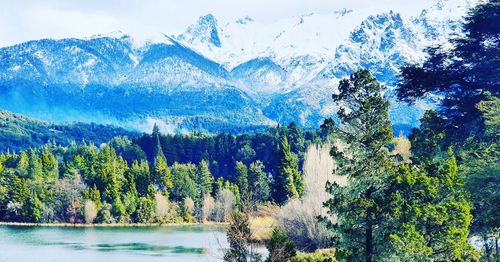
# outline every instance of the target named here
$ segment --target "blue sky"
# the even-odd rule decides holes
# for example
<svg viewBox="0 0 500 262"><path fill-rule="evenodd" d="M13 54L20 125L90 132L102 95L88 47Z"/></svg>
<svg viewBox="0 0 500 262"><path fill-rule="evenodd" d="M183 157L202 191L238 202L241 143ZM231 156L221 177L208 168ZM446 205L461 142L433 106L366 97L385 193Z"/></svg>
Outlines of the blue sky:
<svg viewBox="0 0 500 262"><path fill-rule="evenodd" d="M312 13L324 13L345 7L353 9L366 8L373 9L374 13L391 9L410 15L412 11L418 11L430 5L434 0L283 0L114 0L2 0L0 4L0 46L6 46L34 39L48 38L87 37L119 30L139 38L145 38L160 33L174 34L182 32L188 25L196 21L199 16L211 13L215 15L221 23L229 22L248 15L257 21L264 23L286 18Z"/></svg>

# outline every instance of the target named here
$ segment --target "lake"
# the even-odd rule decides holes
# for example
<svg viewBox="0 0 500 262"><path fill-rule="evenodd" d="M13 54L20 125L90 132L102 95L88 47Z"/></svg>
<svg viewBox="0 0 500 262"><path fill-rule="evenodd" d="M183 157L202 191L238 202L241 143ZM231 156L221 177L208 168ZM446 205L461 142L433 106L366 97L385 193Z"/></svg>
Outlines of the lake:
<svg viewBox="0 0 500 262"><path fill-rule="evenodd" d="M52 261L78 262L83 261L87 262L94 261L119 261L123 262L132 261L220 261L223 255L224 248L228 247L224 227L213 225L183 225L181 226L153 227L85 227L81 228L63 227L0 226L0 261L37 261L41 262Z"/></svg>

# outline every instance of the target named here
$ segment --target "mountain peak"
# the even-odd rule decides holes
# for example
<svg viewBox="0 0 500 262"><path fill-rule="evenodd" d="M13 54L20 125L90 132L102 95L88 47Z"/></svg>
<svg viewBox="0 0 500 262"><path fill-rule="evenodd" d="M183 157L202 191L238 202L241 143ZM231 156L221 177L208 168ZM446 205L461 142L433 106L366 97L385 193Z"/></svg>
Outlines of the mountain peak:
<svg viewBox="0 0 500 262"><path fill-rule="evenodd" d="M219 36L219 29L218 22L214 15L209 14L200 17L196 23L188 27L185 33L184 33L178 37L178 40L189 43L194 43L192 42L198 41L202 43L207 43L217 47L221 47L221 44Z"/></svg>
<svg viewBox="0 0 500 262"><path fill-rule="evenodd" d="M116 31L109 32L107 33L94 35L90 37L91 39L96 38L113 38L117 39L126 38L130 38L130 36L129 35L125 33L120 30L116 30Z"/></svg>

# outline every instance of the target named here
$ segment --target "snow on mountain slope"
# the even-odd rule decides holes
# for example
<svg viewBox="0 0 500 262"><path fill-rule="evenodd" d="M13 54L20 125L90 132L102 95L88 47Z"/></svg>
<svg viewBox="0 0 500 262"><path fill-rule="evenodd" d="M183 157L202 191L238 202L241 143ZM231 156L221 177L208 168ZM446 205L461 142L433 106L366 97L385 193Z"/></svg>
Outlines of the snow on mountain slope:
<svg viewBox="0 0 500 262"><path fill-rule="evenodd" d="M383 83L392 87L399 67L406 63L420 63L425 57L425 47L446 43L450 36L460 33L462 17L477 1L473 0L425 0L429 2L428 8L409 12L404 5L366 6L355 8L340 7L336 9L265 23L246 17L230 23L222 23L213 15L202 16L182 34L173 36L159 34L145 41L136 39L120 32L94 36L86 39L38 40L0 49L0 103L7 109L46 116L52 112L72 110L91 115L101 114L125 123L137 123L145 119L163 121L171 129L200 129L212 132L222 131L235 132L253 130L278 123L286 124L293 120L306 127L317 127L324 117L334 115L336 108L331 99L331 93L335 91L339 80L360 68L367 68ZM430 105L423 103L411 108L396 102L391 111L391 117L395 124L406 126L416 126L423 109ZM64 117L57 113L50 121Z"/></svg>

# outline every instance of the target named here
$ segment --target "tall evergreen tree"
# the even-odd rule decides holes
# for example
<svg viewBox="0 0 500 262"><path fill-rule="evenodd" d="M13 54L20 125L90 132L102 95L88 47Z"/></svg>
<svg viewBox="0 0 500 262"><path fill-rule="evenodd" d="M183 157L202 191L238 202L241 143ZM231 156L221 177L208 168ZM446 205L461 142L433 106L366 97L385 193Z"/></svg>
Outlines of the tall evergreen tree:
<svg viewBox="0 0 500 262"><path fill-rule="evenodd" d="M476 105L481 101L485 99L487 95L500 96L500 47L500 41L498 37L500 33L500 4L498 0L491 0L478 4L465 19L464 36L452 40L453 48L432 48L428 50L429 56L423 64L406 66L401 70L399 86L397 92L399 98L405 101L412 102L429 94L439 94L443 97L439 110L440 114L447 120L445 128L450 140L455 141L463 140L470 135L476 136L481 133L484 127L482 117Z"/></svg>
<svg viewBox="0 0 500 262"><path fill-rule="evenodd" d="M241 161L237 161L235 165L236 179L236 184L237 184L240 191L241 197L246 201L250 200L249 199L249 186L248 173L248 169L246 165L242 162Z"/></svg>
<svg viewBox="0 0 500 262"><path fill-rule="evenodd" d="M250 164L248 172L248 177L252 199L253 204L254 203L268 201L270 197L271 190L270 188L268 175L264 172L265 168L262 162L258 161Z"/></svg>
<svg viewBox="0 0 500 262"><path fill-rule="evenodd" d="M199 190L198 189L201 198L202 197L208 194L211 194L213 189L214 183L214 178L211 173L208 165L206 161L202 160L198 165L197 183Z"/></svg>
<svg viewBox="0 0 500 262"><path fill-rule="evenodd" d="M54 155L49 147L49 145L45 145L42 150L41 156L41 160L43 171L43 173L44 177L48 177L55 178L58 176L58 163Z"/></svg>
<svg viewBox="0 0 500 262"><path fill-rule="evenodd" d="M43 170L42 163L40 159L37 155L35 151L32 149L30 149L28 155L28 163L29 161L28 168L28 176L29 178L42 177Z"/></svg>
<svg viewBox="0 0 500 262"><path fill-rule="evenodd" d="M283 136L280 146L278 148L279 160L278 169L275 178L274 198L277 203L282 203L286 202L289 198L293 198L300 197L303 192L303 188L302 175L298 168L298 159L296 155L292 152L286 136Z"/></svg>
<svg viewBox="0 0 500 262"><path fill-rule="evenodd" d="M21 177L26 177L28 176L29 160L28 156L24 151L19 154L19 155L17 163L16 170Z"/></svg>
<svg viewBox="0 0 500 262"><path fill-rule="evenodd" d="M228 241L230 246L228 251L224 255L224 261L235 262L248 262L250 257L250 252L248 246L250 239L251 234L249 224L249 219L247 214L238 211L234 211L231 215L230 220L229 227L227 231L227 235Z"/></svg>
<svg viewBox="0 0 500 262"><path fill-rule="evenodd" d="M392 139L392 130L388 115L389 103L382 95L384 87L377 82L367 70L359 70L348 78L340 81L338 94L333 95L334 101L342 105L337 114L341 124L335 127L334 133L344 146L334 146L330 152L336 161L335 175L347 177L347 186L341 186L335 183L327 185L331 197L326 203L330 213L337 217L336 223L330 226L336 233L335 247L338 256L351 261L364 261L369 262L378 259L383 252L380 248L386 240L384 226L384 209L387 199L386 192L388 176L393 171L387 147Z"/></svg>
<svg viewBox="0 0 500 262"><path fill-rule="evenodd" d="M152 179L153 183L158 186L159 189L164 192L173 187L170 168L167 165L167 161L166 163L165 158L160 155L159 155L155 157L155 165L153 170Z"/></svg>
<svg viewBox="0 0 500 262"><path fill-rule="evenodd" d="M42 216L43 203L40 201L36 192L33 192L29 202L29 211L31 218L31 222L33 222L37 223L41 222Z"/></svg>
<svg viewBox="0 0 500 262"><path fill-rule="evenodd" d="M153 142L154 140L153 157L153 165L155 165L159 158L161 158L167 163L166 158L163 152L160 140L160 134L158 125L155 122L153 129L152 136Z"/></svg>

